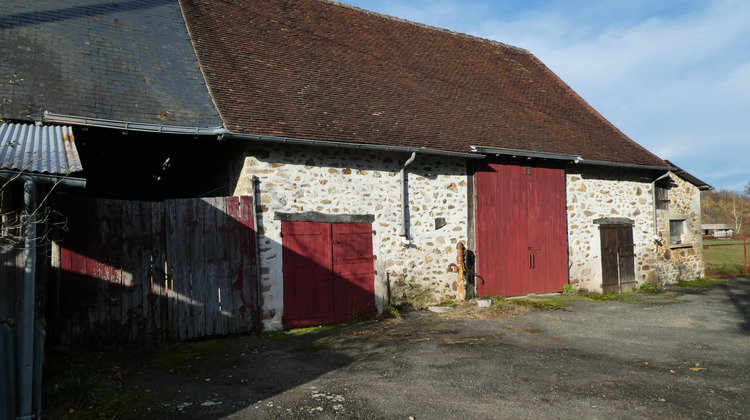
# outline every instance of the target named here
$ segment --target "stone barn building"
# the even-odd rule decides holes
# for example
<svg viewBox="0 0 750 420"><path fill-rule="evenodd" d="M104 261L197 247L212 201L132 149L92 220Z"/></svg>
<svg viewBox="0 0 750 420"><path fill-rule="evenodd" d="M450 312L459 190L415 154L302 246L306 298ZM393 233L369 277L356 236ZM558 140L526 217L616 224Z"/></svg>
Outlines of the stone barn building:
<svg viewBox="0 0 750 420"><path fill-rule="evenodd" d="M598 113L538 59L524 49L323 0L141 1L138 8L88 7L83 0L54 3L77 14L51 19L41 3L10 1L17 12L4 13L2 49L15 52L0 63L2 74L22 74L26 84L0 87L0 93L35 101L29 113L17 108L8 118L73 125L88 180L86 196L148 201L207 195L254 196L260 315L265 330L337 322L406 302L418 308L442 301L497 295L509 296L561 291L565 285L592 292L626 291L645 282L664 283L702 276L699 191L709 186L640 146ZM53 38L54 25L64 25L80 44ZM142 170L132 162L151 156L158 169ZM13 24L14 20L37 18L38 25Z"/></svg>

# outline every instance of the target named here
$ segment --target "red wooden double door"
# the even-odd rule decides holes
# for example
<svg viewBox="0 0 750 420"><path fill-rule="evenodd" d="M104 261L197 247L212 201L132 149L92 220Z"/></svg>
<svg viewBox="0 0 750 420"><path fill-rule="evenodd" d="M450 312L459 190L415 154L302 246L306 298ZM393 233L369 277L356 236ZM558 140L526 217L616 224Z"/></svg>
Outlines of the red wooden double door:
<svg viewBox="0 0 750 420"><path fill-rule="evenodd" d="M290 328L343 322L364 314L371 316L376 312L374 301L374 262L372 242L372 227L370 223L334 223L282 221L284 303L283 323L285 328Z"/></svg>
<svg viewBox="0 0 750 420"><path fill-rule="evenodd" d="M489 163L478 169L475 176L476 194L476 246L477 296L515 296L537 293L559 292L568 281L567 223L565 195L565 177L562 169Z"/></svg>

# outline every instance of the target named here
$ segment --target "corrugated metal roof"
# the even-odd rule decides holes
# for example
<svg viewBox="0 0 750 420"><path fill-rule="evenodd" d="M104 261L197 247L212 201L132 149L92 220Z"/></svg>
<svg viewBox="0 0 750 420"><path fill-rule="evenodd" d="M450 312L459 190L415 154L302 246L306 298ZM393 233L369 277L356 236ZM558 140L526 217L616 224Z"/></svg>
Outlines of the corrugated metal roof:
<svg viewBox="0 0 750 420"><path fill-rule="evenodd" d="M72 126L40 126L25 124L2 123L0 127L0 169L26 171L36 173L45 173L62 175L83 170L73 137Z"/></svg>

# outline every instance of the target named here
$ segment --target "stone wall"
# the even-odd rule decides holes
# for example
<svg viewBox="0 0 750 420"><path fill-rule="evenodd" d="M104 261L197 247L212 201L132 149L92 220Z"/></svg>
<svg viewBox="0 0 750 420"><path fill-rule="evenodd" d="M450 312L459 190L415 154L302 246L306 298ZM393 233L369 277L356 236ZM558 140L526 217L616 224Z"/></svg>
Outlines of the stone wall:
<svg viewBox="0 0 750 420"><path fill-rule="evenodd" d="M656 262L656 245L654 241L653 198L650 179L638 177L621 169L583 168L577 167L566 171L568 223L569 259L569 276L571 286L578 290L594 292L602 292L601 244L598 225L593 222L601 218L626 218L633 221L633 237L635 244L635 277L638 284L646 281Z"/></svg>
<svg viewBox="0 0 750 420"><path fill-rule="evenodd" d="M658 250L658 259L655 272L650 280L656 284L668 284L683 280L690 280L704 276L704 269L702 247L700 192L696 186L672 174L670 177L672 181L672 187L668 190L669 202L668 209L662 210L657 210L657 217L660 237L663 245ZM670 220L680 222L683 230L678 243L674 243L670 234Z"/></svg>
<svg viewBox="0 0 750 420"><path fill-rule="evenodd" d="M302 146L269 146L256 148L248 153L235 191L236 195L252 195L252 176L259 177L259 201L260 259L262 298L262 317L266 330L282 328L283 290L281 222L274 219L275 212L300 213L313 211L328 214L373 215L376 304L380 312L388 300L388 281L393 304L408 302L418 308L447 299L458 299L457 274L448 270L449 264L456 262L456 246L458 242L467 243L467 182L465 162L460 159L445 158L418 154L415 161L408 167L408 179L411 243L404 245L401 235L401 184L399 171L410 155L403 153L314 148ZM445 218L445 226L436 229L435 218Z"/></svg>
<svg viewBox="0 0 750 420"><path fill-rule="evenodd" d="M697 187L673 175L674 186L669 190L669 210L656 210L658 229L654 230L654 212L653 177L639 176L621 169L575 168L567 171L567 189L570 285L579 290L601 292L602 274L599 228L593 221L600 218L622 217L633 221L633 234L635 245L635 278L639 285L645 282L656 284L673 283L681 279L693 279L703 275L700 227L700 196ZM681 244L670 244L669 219L684 219L684 232Z"/></svg>

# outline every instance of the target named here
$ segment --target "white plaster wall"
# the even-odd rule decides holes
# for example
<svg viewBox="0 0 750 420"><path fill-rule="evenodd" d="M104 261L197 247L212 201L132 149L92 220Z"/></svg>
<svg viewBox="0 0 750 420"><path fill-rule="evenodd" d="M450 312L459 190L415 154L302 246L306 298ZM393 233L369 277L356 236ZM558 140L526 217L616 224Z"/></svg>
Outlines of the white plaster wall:
<svg viewBox="0 0 750 420"><path fill-rule="evenodd" d="M281 222L273 219L276 212L297 213L313 211L330 214L374 215L375 292L377 308L380 312L387 301L387 282L391 283L391 294L394 304L408 301L417 307L447 299L458 299L457 275L448 271L448 265L456 261L456 244L467 240L467 189L465 164L463 160L419 155L409 167L409 195L412 244L404 248L400 235L401 225L401 187L399 171L410 155L401 153L285 146L268 146L253 150L246 158L234 195L252 195L252 176L260 178L259 218L262 302L262 316L265 330L282 329L283 287ZM447 224L437 231L434 222L436 217L445 217Z"/></svg>
<svg viewBox="0 0 750 420"><path fill-rule="evenodd" d="M635 245L635 276L638 283L646 281L649 273L653 268L656 261L656 245L653 240L654 231L652 186L648 180L635 178L620 170L605 170L593 168L577 171L568 171L566 177L569 247L569 272L571 286L579 290L594 292L602 292L601 244L598 225L594 224L595 219L610 217L628 218L634 221L633 234Z"/></svg>

